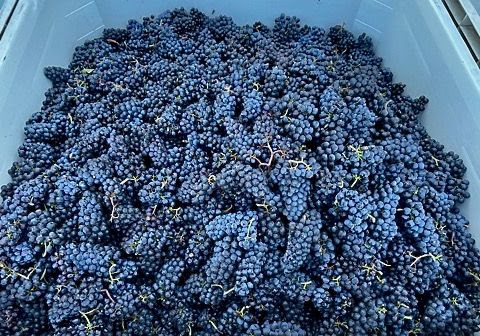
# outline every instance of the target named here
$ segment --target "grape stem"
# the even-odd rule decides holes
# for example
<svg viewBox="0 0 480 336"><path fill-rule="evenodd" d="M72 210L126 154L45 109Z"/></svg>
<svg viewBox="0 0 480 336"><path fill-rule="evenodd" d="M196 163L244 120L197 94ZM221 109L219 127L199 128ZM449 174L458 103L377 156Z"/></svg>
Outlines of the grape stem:
<svg viewBox="0 0 480 336"><path fill-rule="evenodd" d="M218 333L222 334L222 333L218 328L215 323L211 320L208 321Z"/></svg>
<svg viewBox="0 0 480 336"><path fill-rule="evenodd" d="M111 301L111 302L115 304L115 302L110 293L108 290L109 289L103 289L99 291L104 292L105 292L107 296Z"/></svg>
<svg viewBox="0 0 480 336"><path fill-rule="evenodd" d="M267 141L266 145L264 145L261 147L268 148L270 155L269 159L267 162L263 162L259 160L256 156L253 155L250 157L258 162L260 167L264 166L269 167L271 167L272 164L275 156L276 154L280 154L281 156L285 156L286 154L284 150L282 150L278 149L274 151L271 146L270 143L270 141Z"/></svg>
<svg viewBox="0 0 480 336"><path fill-rule="evenodd" d="M424 254L420 256L416 257L410 252L408 253L409 257L414 258L414 260L410 265L410 267L412 267L420 260L424 258L429 257L436 261L440 260L443 256L441 255L436 255L436 256L431 253Z"/></svg>
<svg viewBox="0 0 480 336"><path fill-rule="evenodd" d="M119 218L119 216L116 210L118 203L115 203L114 198L115 200L115 196L113 195L109 197L110 202L112 207L112 209L110 217L110 222L111 222L115 219Z"/></svg>

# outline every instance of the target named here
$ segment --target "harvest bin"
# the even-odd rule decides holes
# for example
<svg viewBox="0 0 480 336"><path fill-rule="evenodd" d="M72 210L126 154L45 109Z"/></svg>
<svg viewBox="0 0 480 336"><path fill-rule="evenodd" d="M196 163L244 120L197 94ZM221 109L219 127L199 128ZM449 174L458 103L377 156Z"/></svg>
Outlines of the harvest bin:
<svg viewBox="0 0 480 336"><path fill-rule="evenodd" d="M9 181L7 171L17 156L17 147L21 144L24 124L27 118L40 108L44 93L51 83L43 76L43 67L49 65L67 66L75 47L90 39L100 36L104 28L124 26L129 19L155 14L176 7L195 7L211 15L225 14L233 17L238 24L245 24L260 21L270 25L280 13L297 16L306 24L327 27L340 24L357 34L365 32L373 38L378 54L384 58L385 65L393 71L395 81L401 81L407 84L407 92L413 96L426 95L431 100L422 118L431 135L462 157L468 169L471 197L463 206L463 213L471 221L473 234L480 242L480 71L463 41L441 0L198 0L6 0L0 15L0 185Z"/></svg>

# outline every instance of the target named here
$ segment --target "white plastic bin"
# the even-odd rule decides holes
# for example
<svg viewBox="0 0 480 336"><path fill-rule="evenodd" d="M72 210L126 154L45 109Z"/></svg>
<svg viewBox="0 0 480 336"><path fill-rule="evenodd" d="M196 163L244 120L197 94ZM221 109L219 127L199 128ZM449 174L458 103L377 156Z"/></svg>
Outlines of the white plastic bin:
<svg viewBox="0 0 480 336"><path fill-rule="evenodd" d="M49 65L67 66L75 46L100 35L103 28L125 25L129 19L154 14L176 7L196 7L207 13L231 15L238 24L252 23L258 20L271 24L276 16L282 13L298 16L304 23L325 27L345 22L346 27L356 33L366 32L373 38L378 52L395 74L395 80L405 82L407 86L407 92L414 96L425 95L429 97L430 103L422 118L431 134L447 147L461 155L468 169L467 177L470 181L471 198L463 206L463 212L471 221L473 234L480 241L480 111L480 71L452 22L441 0L198 0L6 0L0 15L0 24L8 22L0 42L0 185L9 181L7 170L15 159L17 148L22 142L23 126L29 115L40 108L44 92L50 84L43 74L43 67ZM15 7L13 14L8 10Z"/></svg>

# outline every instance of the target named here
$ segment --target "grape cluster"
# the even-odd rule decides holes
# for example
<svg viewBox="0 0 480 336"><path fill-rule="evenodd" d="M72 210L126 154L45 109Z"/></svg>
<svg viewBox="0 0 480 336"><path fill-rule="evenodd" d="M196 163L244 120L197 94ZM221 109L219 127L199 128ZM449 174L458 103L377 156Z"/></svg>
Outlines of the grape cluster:
<svg viewBox="0 0 480 336"><path fill-rule="evenodd" d="M410 98L375 53L369 36L355 37L341 25L326 29L301 25L299 18L281 15L270 28L261 23L239 27L228 17L203 14L197 10L176 9L138 21L130 21L124 29L105 29L102 36L77 47L68 68L47 67L44 74L53 82L39 111L33 114L25 128L25 140L18 150L19 160L10 168L11 182L1 188L0 225L0 335L205 335L259 336L374 335L472 335L479 330L480 255L458 206L469 196L463 161L429 136L417 118L429 101L424 97Z"/></svg>

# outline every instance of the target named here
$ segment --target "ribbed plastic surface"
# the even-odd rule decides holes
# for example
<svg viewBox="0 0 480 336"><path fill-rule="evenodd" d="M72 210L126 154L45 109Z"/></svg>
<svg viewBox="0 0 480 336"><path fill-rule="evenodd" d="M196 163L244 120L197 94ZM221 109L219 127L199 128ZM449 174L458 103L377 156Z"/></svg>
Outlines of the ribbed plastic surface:
<svg viewBox="0 0 480 336"><path fill-rule="evenodd" d="M480 0L471 0L471 2L474 7L477 11L479 14L480 12Z"/></svg>
<svg viewBox="0 0 480 336"><path fill-rule="evenodd" d="M231 15L240 24L252 23L258 19L270 25L276 16L282 13L299 16L305 24L324 26L345 23L346 27L356 33L367 32L374 40L378 52L395 74L395 80L406 82L409 93L415 96L424 94L430 98L430 103L423 117L423 121L432 135L452 150L460 154L467 165L471 197L464 206L464 214L471 220L473 233L480 241L480 179L478 174L480 167L480 72L450 19L441 0L243 0L239 1L219 0L62 0L19 0L0 44L0 185L8 181L7 170L16 157L16 149L21 143L24 123L28 116L40 108L43 94L50 84L43 76L43 67L47 65L67 66L75 46L99 35L104 27L123 26L130 19L158 13L175 6L196 7L208 13ZM5 18L5 13L0 11L0 24ZM11 5L15 1L7 0L4 7Z"/></svg>

